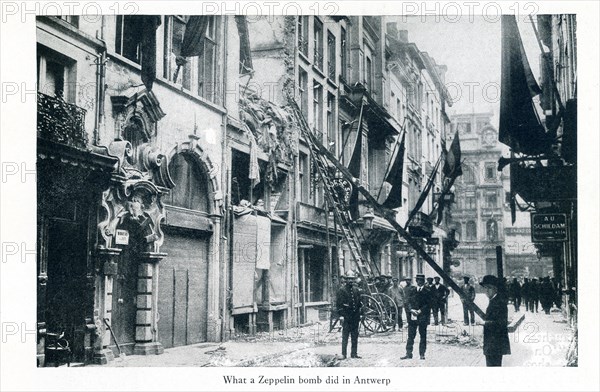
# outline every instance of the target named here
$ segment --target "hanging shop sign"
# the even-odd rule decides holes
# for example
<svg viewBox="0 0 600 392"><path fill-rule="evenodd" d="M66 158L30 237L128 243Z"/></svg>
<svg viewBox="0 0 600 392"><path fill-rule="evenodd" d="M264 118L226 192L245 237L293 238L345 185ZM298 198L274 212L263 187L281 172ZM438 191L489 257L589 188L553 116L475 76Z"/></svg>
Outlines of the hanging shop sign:
<svg viewBox="0 0 600 392"><path fill-rule="evenodd" d="M567 219L566 214L551 214L531 213L531 230L532 242L542 242L565 241L567 240Z"/></svg>

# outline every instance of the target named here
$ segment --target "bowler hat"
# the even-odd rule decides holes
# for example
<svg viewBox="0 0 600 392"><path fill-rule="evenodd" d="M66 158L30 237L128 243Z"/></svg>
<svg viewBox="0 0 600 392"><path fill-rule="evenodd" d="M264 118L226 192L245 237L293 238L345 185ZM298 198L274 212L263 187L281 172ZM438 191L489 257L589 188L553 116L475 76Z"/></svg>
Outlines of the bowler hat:
<svg viewBox="0 0 600 392"><path fill-rule="evenodd" d="M499 282L498 278L496 276L490 275L485 275L480 283L480 285L484 286L488 285L497 287Z"/></svg>
<svg viewBox="0 0 600 392"><path fill-rule="evenodd" d="M435 279L433 280L439 281L441 278L439 276L437 276L433 278Z"/></svg>
<svg viewBox="0 0 600 392"><path fill-rule="evenodd" d="M415 278L416 279L420 279L425 280L425 275L423 274L417 274Z"/></svg>

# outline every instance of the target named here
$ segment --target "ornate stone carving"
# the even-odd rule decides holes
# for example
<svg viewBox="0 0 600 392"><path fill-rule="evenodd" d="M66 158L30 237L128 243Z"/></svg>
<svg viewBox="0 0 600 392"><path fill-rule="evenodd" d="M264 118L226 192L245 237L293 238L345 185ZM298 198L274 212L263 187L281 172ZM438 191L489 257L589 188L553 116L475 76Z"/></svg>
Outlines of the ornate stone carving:
<svg viewBox="0 0 600 392"><path fill-rule="evenodd" d="M122 134L124 129L132 118L138 119L142 124L141 128L145 131L145 139L148 140L156 130L155 124L166 115L162 110L158 100L152 91L144 89L140 91L133 87L131 87L119 92L119 95L111 96L111 101L113 109L113 115L116 121L115 126L116 133L115 138L122 138Z"/></svg>
<svg viewBox="0 0 600 392"><path fill-rule="evenodd" d="M161 197L169 191L174 185L169 175L165 156L160 153L157 148L146 143L139 147L139 160L134 167L128 159L131 155L131 144L126 141L115 141L109 145L108 150L110 155L117 157L119 161L116 173L113 176L113 185L102 194L102 206L107 216L98 224L99 231L104 242L100 247L107 248L114 248L116 231L121 224L129 223L144 226L145 239L148 244L148 251L158 252L164 240L164 235L160 227L161 222L165 215Z"/></svg>

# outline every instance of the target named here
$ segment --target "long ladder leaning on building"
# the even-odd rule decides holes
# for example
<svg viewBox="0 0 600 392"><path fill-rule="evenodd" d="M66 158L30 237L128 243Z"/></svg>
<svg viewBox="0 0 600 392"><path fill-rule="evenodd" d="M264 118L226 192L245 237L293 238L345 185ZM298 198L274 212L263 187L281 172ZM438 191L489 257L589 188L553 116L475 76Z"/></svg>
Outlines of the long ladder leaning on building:
<svg viewBox="0 0 600 392"><path fill-rule="evenodd" d="M333 208L335 217L340 223L344 237L348 244L354 261L362 278L368 281L373 277L374 268L366 261L361 252L361 248L351 230L351 218L348 211L340 208L342 204L333 185L333 181L328 172L332 166L356 189L361 193L372 208L391 224L398 233L448 284L484 321L485 313L473 302L469 298L459 285L446 273L420 245L395 219L395 212L381 206L368 190L361 185L359 179L355 178L345 166L328 150L322 144L314 135L294 98L288 94L287 99L300 128L301 132L309 146L311 156L317 164L318 174L325 187L325 193L328 201ZM376 290L372 284L366 284L370 294L374 294ZM377 305L383 307L382 302Z"/></svg>
<svg viewBox="0 0 600 392"><path fill-rule="evenodd" d="M336 167L320 151L318 146L322 145L315 137L295 101L289 100L303 135L308 144L311 159L317 169L318 178L324 186L324 194L344 239L348 245L351 255L361 279L362 287L366 292L363 296L363 301L366 305L363 320L364 327L371 332L385 332L394 325L398 311L397 305L387 294L378 292L374 282L374 277L380 274L379 267L363 256L358 234L347 206L348 202L348 193L344 194L342 182L347 180L335 175ZM362 107L358 120L359 128L362 120Z"/></svg>

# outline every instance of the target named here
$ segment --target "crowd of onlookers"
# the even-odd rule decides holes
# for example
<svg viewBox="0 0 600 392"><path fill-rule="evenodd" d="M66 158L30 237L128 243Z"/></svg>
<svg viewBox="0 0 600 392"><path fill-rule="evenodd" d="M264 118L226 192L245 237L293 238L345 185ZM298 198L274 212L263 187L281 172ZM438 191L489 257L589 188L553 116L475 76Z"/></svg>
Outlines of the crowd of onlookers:
<svg viewBox="0 0 600 392"><path fill-rule="evenodd" d="M540 306L545 313L549 314L554 304L560 310L562 306L563 287L557 279L547 276L536 278L524 278L522 282L515 278L511 280L505 280L506 289L508 298L514 307L515 312L520 310L521 305L525 305L525 311L538 312Z"/></svg>

